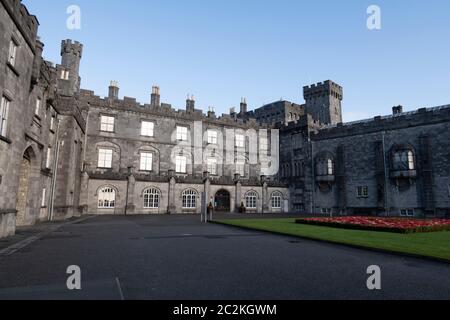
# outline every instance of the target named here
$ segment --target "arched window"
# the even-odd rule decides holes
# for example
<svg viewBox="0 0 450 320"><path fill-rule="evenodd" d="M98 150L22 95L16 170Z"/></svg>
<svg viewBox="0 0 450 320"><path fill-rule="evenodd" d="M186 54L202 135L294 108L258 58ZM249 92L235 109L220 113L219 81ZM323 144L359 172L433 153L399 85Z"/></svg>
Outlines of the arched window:
<svg viewBox="0 0 450 320"><path fill-rule="evenodd" d="M257 198L258 196L256 192L255 191L251 191L247 193L245 198L246 202L246 208L252 209L256 209L257 207Z"/></svg>
<svg viewBox="0 0 450 320"><path fill-rule="evenodd" d="M393 164L394 170L399 171L411 170L415 170L415 159L414 152L411 150L398 150L394 152L393 157Z"/></svg>
<svg viewBox="0 0 450 320"><path fill-rule="evenodd" d="M101 189L100 190L98 194L98 208L107 209L111 209L115 208L115 199L116 193L114 189L110 187L105 187Z"/></svg>
<svg viewBox="0 0 450 320"><path fill-rule="evenodd" d="M274 209L281 209L282 205L282 194L279 192L273 192L271 198L271 207Z"/></svg>
<svg viewBox="0 0 450 320"><path fill-rule="evenodd" d="M160 202L160 192L158 189L154 188L150 188L145 190L143 195L144 201L144 208L146 209L159 208Z"/></svg>
<svg viewBox="0 0 450 320"><path fill-rule="evenodd" d="M334 164L332 159L330 158L326 158L328 159L320 159L317 161L316 170L316 175L319 176L329 176L334 175Z"/></svg>
<svg viewBox="0 0 450 320"><path fill-rule="evenodd" d="M196 207L197 193L195 190L189 189L190 190L185 190L182 194L182 204L183 208L190 209L195 209Z"/></svg>

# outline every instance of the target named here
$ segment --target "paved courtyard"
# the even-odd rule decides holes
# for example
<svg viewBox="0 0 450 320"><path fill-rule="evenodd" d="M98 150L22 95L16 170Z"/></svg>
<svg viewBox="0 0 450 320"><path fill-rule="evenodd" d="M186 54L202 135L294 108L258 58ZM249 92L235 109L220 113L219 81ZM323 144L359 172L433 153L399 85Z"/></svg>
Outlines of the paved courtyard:
<svg viewBox="0 0 450 320"><path fill-rule="evenodd" d="M122 216L118 217L94 217L83 221L65 225L18 250L0 254L0 299L30 298L35 299L227 299L450 299L450 265L446 264L367 251L317 242L232 228L226 226L200 223L200 218L191 216ZM82 274L82 291L73 292L66 289L66 268L71 265L80 266ZM369 265L379 265L382 271L382 291L369 291L366 286L367 277L366 270Z"/></svg>

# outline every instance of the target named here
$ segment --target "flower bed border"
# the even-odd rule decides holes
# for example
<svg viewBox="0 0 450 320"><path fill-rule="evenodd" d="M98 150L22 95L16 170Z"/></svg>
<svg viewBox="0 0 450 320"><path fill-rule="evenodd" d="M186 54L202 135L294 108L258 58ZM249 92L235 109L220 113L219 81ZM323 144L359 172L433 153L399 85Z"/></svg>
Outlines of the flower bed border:
<svg viewBox="0 0 450 320"><path fill-rule="evenodd" d="M330 221L320 221L308 220L308 218L304 218L302 219L296 219L296 223L299 224L337 228L344 229L354 230L369 231L386 232L403 234L426 233L435 232L450 231L450 225L426 226L422 226L414 228L410 228L382 227L345 223L334 222Z"/></svg>

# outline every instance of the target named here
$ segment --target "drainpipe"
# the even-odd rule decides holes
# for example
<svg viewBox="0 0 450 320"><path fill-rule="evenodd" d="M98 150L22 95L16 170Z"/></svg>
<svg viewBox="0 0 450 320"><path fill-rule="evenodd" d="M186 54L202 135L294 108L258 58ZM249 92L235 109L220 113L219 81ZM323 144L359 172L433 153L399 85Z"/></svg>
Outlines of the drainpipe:
<svg viewBox="0 0 450 320"><path fill-rule="evenodd" d="M388 199L388 189L387 191L388 185L388 176L387 167L386 154L385 135L385 131L382 131L383 158L384 170L385 188L384 187L385 199L385 205L386 215L389 216L390 216L389 202Z"/></svg>
<svg viewBox="0 0 450 320"><path fill-rule="evenodd" d="M315 174L314 155L314 144L310 137L309 139L311 146L311 165L312 179L311 188L312 186L311 193L311 214L314 215L315 207Z"/></svg>
<svg viewBox="0 0 450 320"><path fill-rule="evenodd" d="M55 137L56 145L56 149L53 155L54 156L53 167L54 168L53 173L52 181L51 200L49 217L48 219L50 222L53 221L54 209L54 201L55 195L56 183L58 168L59 155L60 145L59 137L60 123L59 115L57 113L56 117L57 123L57 129Z"/></svg>

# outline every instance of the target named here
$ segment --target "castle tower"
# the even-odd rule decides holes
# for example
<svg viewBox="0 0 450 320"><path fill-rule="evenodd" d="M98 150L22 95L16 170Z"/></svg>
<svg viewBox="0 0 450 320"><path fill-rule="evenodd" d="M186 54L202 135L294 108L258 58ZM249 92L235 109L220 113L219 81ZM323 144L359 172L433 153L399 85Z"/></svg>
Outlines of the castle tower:
<svg viewBox="0 0 450 320"><path fill-rule="evenodd" d="M242 98L241 100L240 107L240 113L241 115L245 115L247 113L248 109L247 105L246 98Z"/></svg>
<svg viewBox="0 0 450 320"><path fill-rule="evenodd" d="M119 85L118 81L112 81L110 82L108 98L113 100L117 100L119 97Z"/></svg>
<svg viewBox="0 0 450 320"><path fill-rule="evenodd" d="M151 106L155 107L159 107L161 105L160 102L160 87L158 86L154 86L152 87L151 102Z"/></svg>
<svg viewBox="0 0 450 320"><path fill-rule="evenodd" d="M80 62L82 57L83 45L77 41L73 42L72 40L63 40L61 44L61 67L59 71L60 85L60 93L64 95L71 96L79 92L80 88L80 84L81 80L79 76Z"/></svg>
<svg viewBox="0 0 450 320"><path fill-rule="evenodd" d="M305 86L303 89L304 94L304 98L306 102L306 112L312 115L314 119L319 121L323 124L335 124L342 123L342 110L343 88L330 80L309 86Z"/></svg>
<svg viewBox="0 0 450 320"><path fill-rule="evenodd" d="M193 95L189 96L188 94L186 102L186 110L189 112L194 112L195 110L195 99Z"/></svg>

